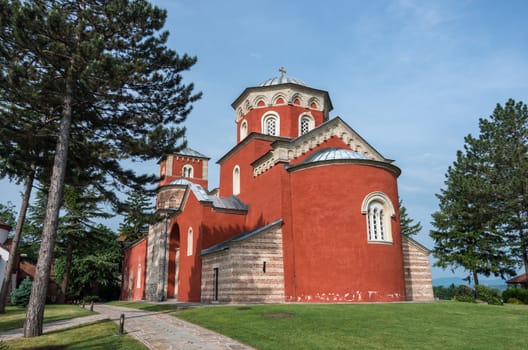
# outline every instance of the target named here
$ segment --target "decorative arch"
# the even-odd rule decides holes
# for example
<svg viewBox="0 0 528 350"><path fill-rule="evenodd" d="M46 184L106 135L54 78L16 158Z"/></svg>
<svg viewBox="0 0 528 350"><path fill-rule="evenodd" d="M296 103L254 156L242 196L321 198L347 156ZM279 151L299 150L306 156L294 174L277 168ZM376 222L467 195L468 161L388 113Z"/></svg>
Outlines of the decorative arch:
<svg viewBox="0 0 528 350"><path fill-rule="evenodd" d="M369 243L393 243L392 235L391 218L395 216L395 212L394 207L389 197L382 192L372 192L365 197L362 203L361 209L361 213L366 215L367 225L367 238Z"/></svg>
<svg viewBox="0 0 528 350"><path fill-rule="evenodd" d="M237 165L236 165L233 170L233 195L237 195L240 194L240 167Z"/></svg>
<svg viewBox="0 0 528 350"><path fill-rule="evenodd" d="M263 134L265 134L275 136L280 136L280 118L278 114L274 112L269 112L263 116L261 129Z"/></svg>
<svg viewBox="0 0 528 350"><path fill-rule="evenodd" d="M273 96L272 100L272 104L274 105L279 104L285 104L287 100L286 96L282 93L277 93L277 94Z"/></svg>
<svg viewBox="0 0 528 350"><path fill-rule="evenodd" d="M313 97L309 99L308 104L307 104L309 108L314 109L320 109L320 104L319 100L315 97Z"/></svg>

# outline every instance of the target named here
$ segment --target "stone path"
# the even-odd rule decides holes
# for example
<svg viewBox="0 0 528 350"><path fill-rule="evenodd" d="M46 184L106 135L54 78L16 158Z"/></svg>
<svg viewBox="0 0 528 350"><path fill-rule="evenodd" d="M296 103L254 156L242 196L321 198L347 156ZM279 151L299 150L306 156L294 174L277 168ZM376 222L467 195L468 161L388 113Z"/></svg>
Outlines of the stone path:
<svg viewBox="0 0 528 350"><path fill-rule="evenodd" d="M171 316L166 312L154 312L100 304L96 304L93 309L100 314L97 315L62 321L60 327L66 328L83 323L88 323L103 319L110 319L119 324L120 314L125 314L125 321L124 328L126 333L146 345L149 349L164 350L253 350L253 348L217 333ZM0 333L0 340L7 340L22 336L22 329ZM53 328L58 321L44 326L44 332L61 328Z"/></svg>

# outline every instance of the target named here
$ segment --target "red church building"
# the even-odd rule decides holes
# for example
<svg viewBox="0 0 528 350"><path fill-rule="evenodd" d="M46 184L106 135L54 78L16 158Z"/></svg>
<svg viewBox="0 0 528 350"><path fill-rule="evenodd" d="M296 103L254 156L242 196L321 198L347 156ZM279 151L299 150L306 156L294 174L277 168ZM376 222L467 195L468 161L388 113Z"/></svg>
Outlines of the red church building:
<svg viewBox="0 0 528 350"><path fill-rule="evenodd" d="M208 190L208 157L188 148L177 154L169 155L160 161L160 181L155 208L165 219L149 228L149 235L125 248L121 298L133 300L162 300L173 298L182 301L205 302L343 302L433 300L428 250L412 239L402 236L400 229L397 180L401 171L391 160L384 157L339 117L330 118L332 104L328 92L310 87L300 80L285 75L281 68L281 75L254 87L246 88L232 104L235 113L237 144L218 160L220 167L219 189Z"/></svg>

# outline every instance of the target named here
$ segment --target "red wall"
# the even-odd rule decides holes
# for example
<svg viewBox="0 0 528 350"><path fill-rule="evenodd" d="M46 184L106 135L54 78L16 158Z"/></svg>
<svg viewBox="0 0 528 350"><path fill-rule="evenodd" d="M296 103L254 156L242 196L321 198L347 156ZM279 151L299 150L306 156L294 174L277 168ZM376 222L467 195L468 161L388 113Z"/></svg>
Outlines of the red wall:
<svg viewBox="0 0 528 350"><path fill-rule="evenodd" d="M145 282L147 267L147 244L148 240L145 238L124 251L124 259L122 269L121 293L120 300L140 300L144 299L145 293ZM140 288L137 288L138 273L141 275ZM133 273L133 279L129 278ZM139 265L141 265L141 270L139 270Z"/></svg>
<svg viewBox="0 0 528 350"><path fill-rule="evenodd" d="M291 258L285 258L285 289L287 301L317 301L324 302L347 301L386 301L405 300L403 261L399 224L398 199L396 177L392 172L381 168L355 164L334 165L314 167L297 171L291 173L292 223L285 223L283 228L285 255ZM386 194L391 200L396 212L391 221L393 244L369 244L367 238L366 217L361 212L361 206L364 199L368 194L375 191L380 191Z"/></svg>

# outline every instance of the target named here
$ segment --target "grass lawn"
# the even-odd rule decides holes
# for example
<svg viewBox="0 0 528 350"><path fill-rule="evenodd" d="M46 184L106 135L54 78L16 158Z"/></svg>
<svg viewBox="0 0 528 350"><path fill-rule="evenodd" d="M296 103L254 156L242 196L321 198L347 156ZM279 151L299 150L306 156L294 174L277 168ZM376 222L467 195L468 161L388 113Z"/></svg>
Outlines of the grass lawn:
<svg viewBox="0 0 528 350"><path fill-rule="evenodd" d="M88 310L90 309L85 309L79 306L71 305L45 305L44 320L45 323L91 315L95 313ZM7 306L5 314L0 314L0 331L5 331L13 329L22 328L25 319L26 309L22 307Z"/></svg>
<svg viewBox="0 0 528 350"><path fill-rule="evenodd" d="M156 304L145 302L140 302L118 301L111 301L106 304L116 306L126 307L143 310L148 311L158 312L167 311L174 311L181 310L181 307L176 304Z"/></svg>
<svg viewBox="0 0 528 350"><path fill-rule="evenodd" d="M149 349L141 343L128 336L118 336L118 326L113 321L108 320L65 330L47 333L39 337L31 338L22 338L6 342L10 350L35 349L47 350L77 349L81 350L92 349L109 349L116 350L118 349L137 350Z"/></svg>
<svg viewBox="0 0 528 350"><path fill-rule="evenodd" d="M439 302L435 303L351 304L295 304L271 305L228 306L193 308L177 312L176 316L226 335L261 350L272 349L404 349L528 349L528 307L524 305L511 305L497 306L456 302Z"/></svg>

